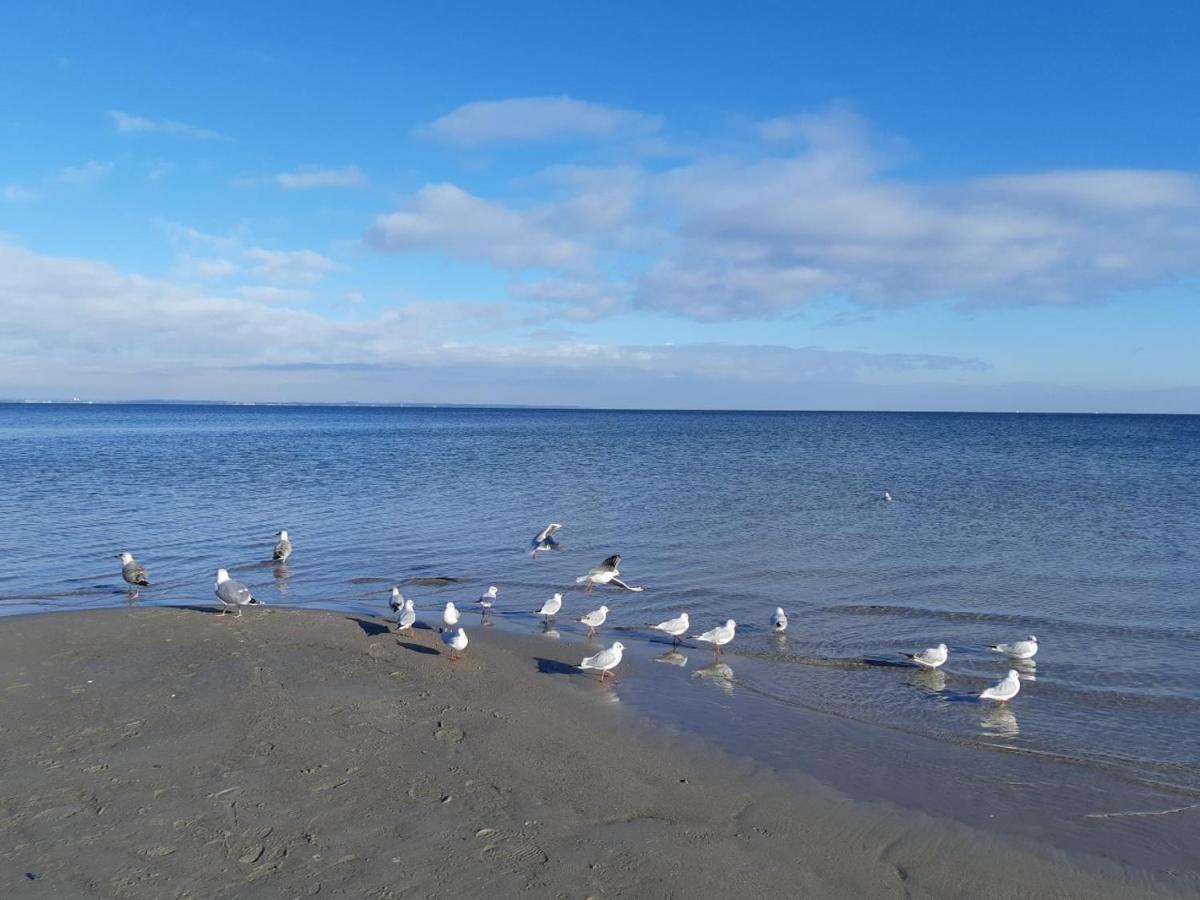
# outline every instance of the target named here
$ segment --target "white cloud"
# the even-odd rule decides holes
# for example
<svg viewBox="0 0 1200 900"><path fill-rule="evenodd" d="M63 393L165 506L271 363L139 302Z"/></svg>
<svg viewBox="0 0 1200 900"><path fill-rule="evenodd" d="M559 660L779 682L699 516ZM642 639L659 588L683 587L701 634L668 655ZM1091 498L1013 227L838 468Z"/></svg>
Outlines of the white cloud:
<svg viewBox="0 0 1200 900"><path fill-rule="evenodd" d="M299 167L292 172L276 174L273 179L278 185L287 189L299 190L320 188L359 187L366 185L368 181L366 174L357 165L349 165L339 168L322 168L312 165Z"/></svg>
<svg viewBox="0 0 1200 900"><path fill-rule="evenodd" d="M337 264L331 259L312 250L286 251L270 250L256 247L245 250L244 257L251 262L251 273L264 281L279 283L315 284L329 272L337 268Z"/></svg>
<svg viewBox="0 0 1200 900"><path fill-rule="evenodd" d="M591 253L586 245L554 233L544 225L544 214L538 211L517 211L472 195L453 185L437 184L424 187L399 211L379 216L365 238L376 249L394 252L439 249L457 258L486 260L500 267L515 269L528 268L576 269L590 265Z"/></svg>
<svg viewBox="0 0 1200 900"><path fill-rule="evenodd" d="M217 132L185 123L168 120L154 120L117 110L109 110L108 114L117 133L127 135L150 134L160 134L209 140L225 140L225 136Z"/></svg>
<svg viewBox="0 0 1200 900"><path fill-rule="evenodd" d="M597 279L550 278L536 281L515 282L508 287L508 294L514 298L543 304L551 311L570 321L581 322L588 321L629 310L629 289L609 281Z"/></svg>
<svg viewBox="0 0 1200 900"><path fill-rule="evenodd" d="M37 197L37 191L33 188L16 184L9 184L4 187L0 194L6 202L16 203L29 201Z"/></svg>
<svg viewBox="0 0 1200 900"><path fill-rule="evenodd" d="M243 298L262 303L285 303L303 301L309 299L311 295L308 291L294 288L282 288L269 285L240 286L237 293Z"/></svg>
<svg viewBox="0 0 1200 900"><path fill-rule="evenodd" d="M178 256L172 268L172 276L188 281L205 281L225 279L239 272L241 267L235 262L228 259L208 257L196 257L186 253Z"/></svg>
<svg viewBox="0 0 1200 900"><path fill-rule="evenodd" d="M529 97L467 103L431 123L421 131L435 138L467 146L498 142L535 141L568 137L603 138L644 136L656 132L661 125L661 118L634 111L559 96L555 97Z"/></svg>
<svg viewBox="0 0 1200 900"><path fill-rule="evenodd" d="M58 180L65 184L82 185L95 183L110 174L114 167L114 162L101 162L93 160L78 166L62 168L58 174Z"/></svg>

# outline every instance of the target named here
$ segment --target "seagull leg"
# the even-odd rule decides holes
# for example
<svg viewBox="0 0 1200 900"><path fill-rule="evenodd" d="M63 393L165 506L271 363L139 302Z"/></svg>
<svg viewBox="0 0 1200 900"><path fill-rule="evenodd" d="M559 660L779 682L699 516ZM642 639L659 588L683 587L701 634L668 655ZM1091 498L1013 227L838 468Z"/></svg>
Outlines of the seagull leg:
<svg viewBox="0 0 1200 900"><path fill-rule="evenodd" d="M240 606L239 606L237 610L236 618L237 617L242 617L242 610Z"/></svg>

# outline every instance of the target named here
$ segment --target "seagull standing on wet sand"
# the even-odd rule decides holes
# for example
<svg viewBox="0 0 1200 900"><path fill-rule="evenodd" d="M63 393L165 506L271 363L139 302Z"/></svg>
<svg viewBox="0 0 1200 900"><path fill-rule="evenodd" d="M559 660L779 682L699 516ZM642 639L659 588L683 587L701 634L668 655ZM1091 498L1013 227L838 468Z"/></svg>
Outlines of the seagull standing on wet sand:
<svg viewBox="0 0 1200 900"><path fill-rule="evenodd" d="M492 608L497 597L498 587L493 584L484 592L476 602L479 604L481 615L486 616Z"/></svg>
<svg viewBox="0 0 1200 900"><path fill-rule="evenodd" d="M277 535L279 539L273 551L273 560L277 562L283 562L287 560L292 553L292 545L290 541L286 530L280 530Z"/></svg>
<svg viewBox="0 0 1200 900"><path fill-rule="evenodd" d="M122 562L122 576L125 581L132 586L148 586L150 582L145 567L138 563L129 552L123 552L116 555Z"/></svg>
<svg viewBox="0 0 1200 900"><path fill-rule="evenodd" d="M588 626L588 632L587 637L590 639L594 637L596 633L596 629L605 622L608 611L608 607L602 604L598 609L590 612L581 617L578 621Z"/></svg>
<svg viewBox="0 0 1200 900"><path fill-rule="evenodd" d="M620 555L615 554L605 559L598 567L591 570L587 575L576 578L576 583L586 583L588 592L592 591L595 585L613 584L625 590L633 592L641 592L643 588L629 585L619 579L620 572L618 567L621 559Z"/></svg>
<svg viewBox="0 0 1200 900"><path fill-rule="evenodd" d="M411 634L416 619L413 600L411 599L406 599L397 617L397 623L398 631L406 631Z"/></svg>
<svg viewBox="0 0 1200 900"><path fill-rule="evenodd" d="M600 670L600 682L604 680L621 662L624 648L623 644L615 641L610 647L592 656L583 659L578 668L582 670Z"/></svg>
<svg viewBox="0 0 1200 900"><path fill-rule="evenodd" d="M712 643L715 651L719 656L722 652L721 647L734 639L735 635L736 623L733 619L728 619L725 624L693 637L694 640Z"/></svg>
<svg viewBox="0 0 1200 900"><path fill-rule="evenodd" d="M458 624L460 616L459 612L452 601L446 604L443 614L443 621L446 626L452 628Z"/></svg>
<svg viewBox="0 0 1200 900"><path fill-rule="evenodd" d="M1012 659L1021 660L1030 660L1038 653L1038 638L1034 635L1030 635L1029 639L1008 643L989 645L989 650L1001 653Z"/></svg>
<svg viewBox="0 0 1200 900"><path fill-rule="evenodd" d="M1002 704L1006 703L1017 695L1022 687L1018 671L1014 669L1010 669L1005 678L983 691L979 696L981 700L988 699L994 700Z"/></svg>
<svg viewBox="0 0 1200 900"><path fill-rule="evenodd" d="M771 624L774 632L779 633L786 631L788 624L788 620L784 611L781 607L777 607L771 618Z"/></svg>
<svg viewBox="0 0 1200 900"><path fill-rule="evenodd" d="M924 668L935 669L943 665L948 660L948 646L944 643L940 643L935 647L929 648L913 653L902 653L902 655L911 660L919 666Z"/></svg>
<svg viewBox="0 0 1200 900"><path fill-rule="evenodd" d="M443 644L451 650L449 661L453 662L461 659L461 652L468 646L468 639L465 630L460 627L453 630L443 630L440 636Z"/></svg>
<svg viewBox="0 0 1200 900"><path fill-rule="evenodd" d="M226 569L222 568L217 571L215 587L215 594L223 605L221 615L225 614L231 607L237 610L237 617L241 617L242 613L241 607L248 605L260 605L261 601L253 597L249 588L244 584L235 580L231 579Z"/></svg>
<svg viewBox="0 0 1200 900"><path fill-rule="evenodd" d="M394 615L398 615L403 608L405 603L405 599L400 591L398 586L392 586L390 595L389 607Z"/></svg>
<svg viewBox="0 0 1200 900"><path fill-rule="evenodd" d="M552 537L562 528L562 525L557 523L551 523L535 536L531 542L531 558L536 559L539 551L545 551L562 549L560 543Z"/></svg>
<svg viewBox="0 0 1200 900"><path fill-rule="evenodd" d="M688 613L684 612L677 617L664 621L652 626L652 629L663 632L673 638L673 646L678 644L682 635L686 634L690 626Z"/></svg>
<svg viewBox="0 0 1200 900"><path fill-rule="evenodd" d="M540 610L535 613L535 615L551 618L555 617L562 607L562 593L555 592L550 599L545 601Z"/></svg>

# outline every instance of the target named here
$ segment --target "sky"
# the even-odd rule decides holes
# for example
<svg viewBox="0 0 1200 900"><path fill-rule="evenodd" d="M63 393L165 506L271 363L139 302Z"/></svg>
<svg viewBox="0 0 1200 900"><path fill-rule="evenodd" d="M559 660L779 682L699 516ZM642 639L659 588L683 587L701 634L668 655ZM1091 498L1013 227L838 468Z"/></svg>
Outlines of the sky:
<svg viewBox="0 0 1200 900"><path fill-rule="evenodd" d="M509 403L641 408L960 410L1200 413L1200 4L1151 2L1055 4L1041 2L751 3L67 3L47 1L0 8L0 399Z"/></svg>

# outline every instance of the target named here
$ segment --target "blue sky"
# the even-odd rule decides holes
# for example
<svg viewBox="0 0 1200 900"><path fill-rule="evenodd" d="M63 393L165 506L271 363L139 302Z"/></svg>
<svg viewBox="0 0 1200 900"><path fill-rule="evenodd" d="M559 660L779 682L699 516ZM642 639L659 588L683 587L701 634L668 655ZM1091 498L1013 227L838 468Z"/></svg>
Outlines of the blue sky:
<svg viewBox="0 0 1200 900"><path fill-rule="evenodd" d="M489 4L157 4L8 4L0 14L0 397L43 397L562 403L615 406L1200 412L1200 231L1199 8L1191 4L1092 4L998 3L860 4Z"/></svg>

